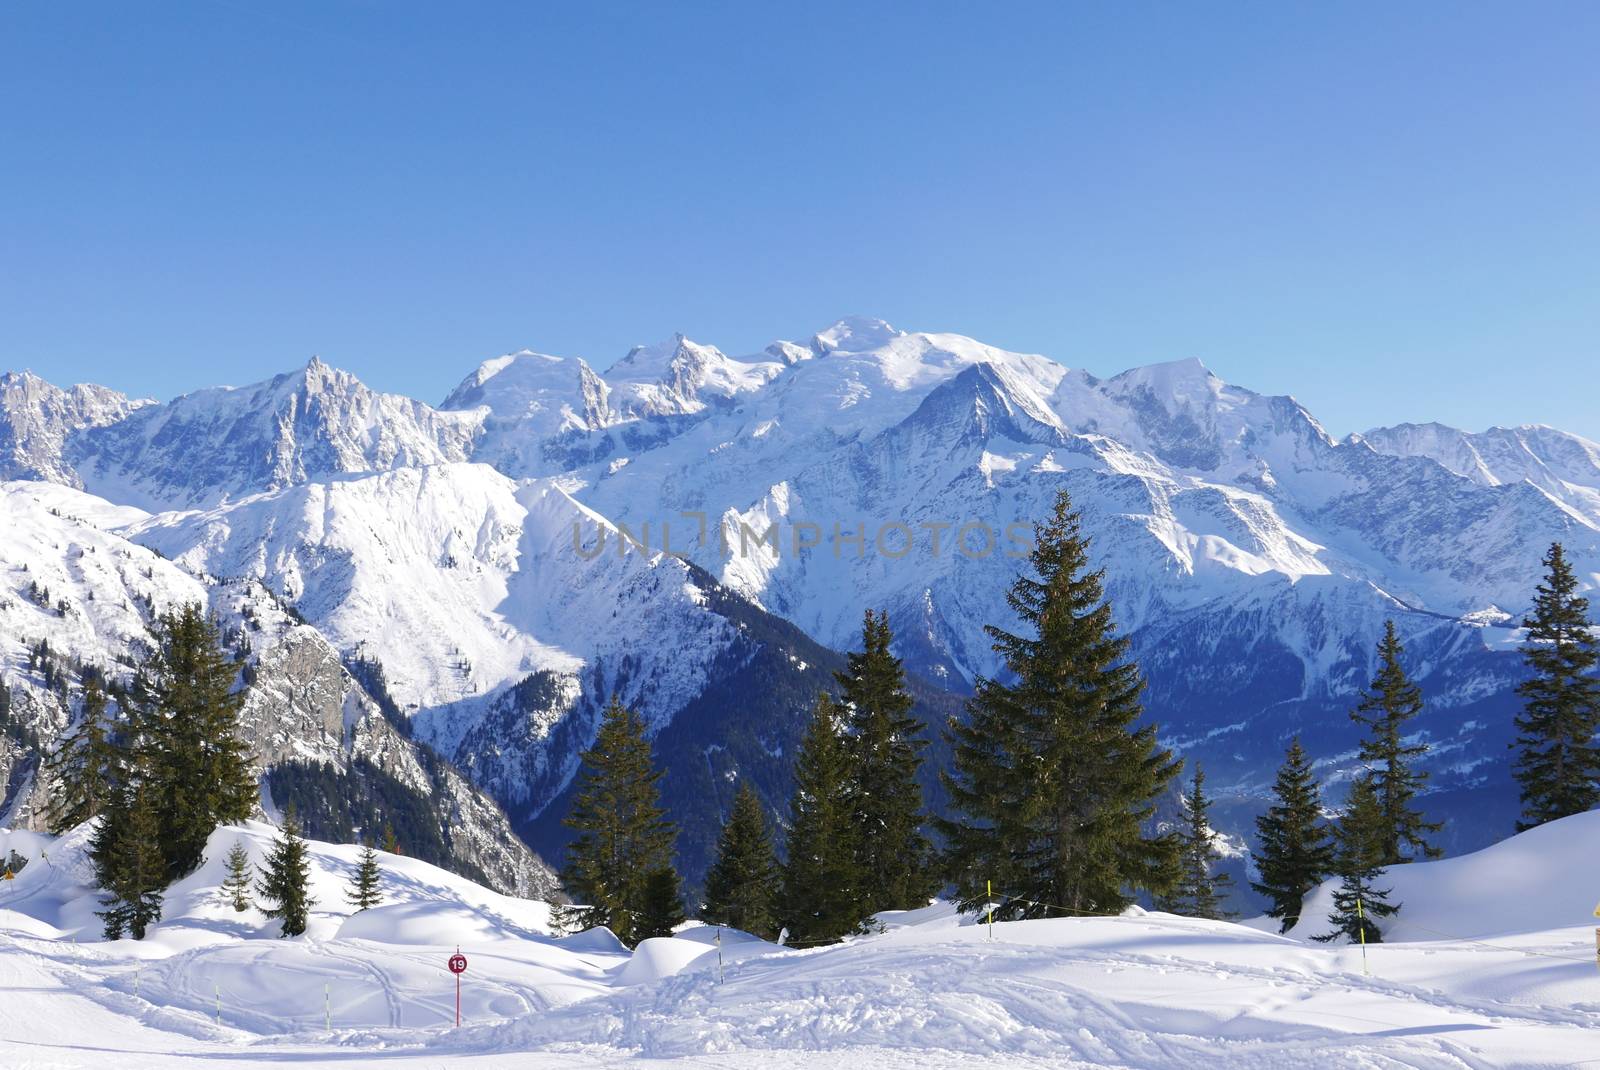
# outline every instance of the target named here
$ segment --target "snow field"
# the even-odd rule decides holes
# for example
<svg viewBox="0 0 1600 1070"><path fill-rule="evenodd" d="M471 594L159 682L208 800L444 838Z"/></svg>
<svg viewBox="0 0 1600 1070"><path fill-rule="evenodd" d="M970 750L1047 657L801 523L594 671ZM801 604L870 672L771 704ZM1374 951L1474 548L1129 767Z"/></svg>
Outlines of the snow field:
<svg viewBox="0 0 1600 1070"><path fill-rule="evenodd" d="M37 859L0 892L0 1046L4 1065L126 1067L239 1064L599 1067L703 1066L721 1068L928 1066L1183 1068L1417 1068L1570 1067L1592 1058L1600 1008L1591 901L1600 873L1600 812L1565 819L1461 859L1396 868L1390 876L1404 907L1390 944L1361 949L1278 935L1264 918L1237 925L1131 910L1125 916L1000 923L989 929L945 904L881 917L884 932L826 948L790 949L724 930L720 981L714 930L696 926L627 954L605 930L552 938L547 905L499 895L415 860L384 855L386 904L353 916L342 897L358 849L312 842L316 909L307 938L279 940L269 919L219 904L220 859L236 839L262 859L275 831L257 822L217 831L202 869L171 889L167 917L145 941L100 942L80 830L60 840L0 831L0 845ZM444 962L458 944L471 962L462 987L463 1028L453 1030L454 984ZM1308 903L1310 933L1325 887ZM13 1062L13 1053L38 1051L39 1062Z"/></svg>

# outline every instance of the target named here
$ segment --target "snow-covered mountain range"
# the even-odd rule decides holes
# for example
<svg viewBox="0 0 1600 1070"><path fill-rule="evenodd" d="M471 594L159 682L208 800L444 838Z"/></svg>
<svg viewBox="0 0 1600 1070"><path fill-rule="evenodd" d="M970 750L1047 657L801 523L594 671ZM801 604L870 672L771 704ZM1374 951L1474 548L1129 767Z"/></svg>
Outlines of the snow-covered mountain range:
<svg viewBox="0 0 1600 1070"><path fill-rule="evenodd" d="M165 403L135 401L96 386L60 389L24 373L0 377L1 554L16 621L7 620L0 672L25 684L23 638L42 634L22 566L82 574L64 513L82 518L106 553L144 554L173 587L222 601L249 582L293 609L339 658L378 662L408 726L499 800L536 844L558 848L561 799L602 704L614 693L642 708L672 759L668 782L681 814L727 799L736 778L751 779L777 809L806 707L871 608L887 608L930 717L946 716L975 677L999 670L981 626L1010 620L1003 598L1033 524L1064 485L1082 510L1118 616L1151 680L1147 706L1169 740L1204 763L1242 821L1292 733L1301 732L1336 780L1354 751L1347 711L1385 618L1396 619L1431 705L1421 727L1435 745L1435 806L1446 816L1476 809L1446 833L1452 847L1480 845L1510 830L1506 743L1517 675L1516 632L1550 542L1562 540L1588 585L1600 585L1600 445L1542 426L1473 433L1406 424L1337 441L1293 398L1265 396L1222 382L1194 360L1151 366L1104 379L1040 356L1007 352L958 335L902 332L880 321L855 318L744 358L681 337L633 350L609 368L525 350L482 363L439 407L375 391L320 361L253 387L205 389ZM102 658L138 629L98 592L60 644ZM12 511L65 494L72 502L30 511L35 534L18 536Z"/></svg>

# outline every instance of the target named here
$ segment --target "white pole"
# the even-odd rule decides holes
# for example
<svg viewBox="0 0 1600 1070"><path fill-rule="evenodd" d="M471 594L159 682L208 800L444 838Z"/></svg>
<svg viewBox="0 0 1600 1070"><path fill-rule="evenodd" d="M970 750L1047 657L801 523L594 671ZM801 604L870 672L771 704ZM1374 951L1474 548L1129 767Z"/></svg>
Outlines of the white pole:
<svg viewBox="0 0 1600 1070"><path fill-rule="evenodd" d="M331 1031L331 1006L330 985L325 982L325 1030Z"/></svg>

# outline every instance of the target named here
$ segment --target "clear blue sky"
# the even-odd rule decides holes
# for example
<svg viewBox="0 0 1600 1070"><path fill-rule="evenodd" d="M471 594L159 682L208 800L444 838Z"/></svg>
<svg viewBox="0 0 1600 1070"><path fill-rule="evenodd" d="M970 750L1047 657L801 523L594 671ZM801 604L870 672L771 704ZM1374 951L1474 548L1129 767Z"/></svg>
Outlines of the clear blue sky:
<svg viewBox="0 0 1600 1070"><path fill-rule="evenodd" d="M89 380L163 397L207 383L252 381L319 355L379 386L436 402L481 359L520 347L584 356L604 368L632 345L682 331L736 354L809 333L847 312L881 316L905 328L956 331L1107 374L1150 361L1197 356L1231 382L1299 397L1336 433L1412 418L1467 426L1542 421L1600 439L1600 4L1208 4L413 4L368 2L32 3L0 5L0 367L29 367L58 382Z"/></svg>

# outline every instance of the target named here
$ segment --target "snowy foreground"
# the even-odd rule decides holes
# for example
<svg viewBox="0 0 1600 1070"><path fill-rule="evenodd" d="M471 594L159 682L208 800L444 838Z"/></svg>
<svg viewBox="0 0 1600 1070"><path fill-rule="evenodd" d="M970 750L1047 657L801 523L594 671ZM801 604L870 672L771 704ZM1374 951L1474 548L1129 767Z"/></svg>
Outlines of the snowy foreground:
<svg viewBox="0 0 1600 1070"><path fill-rule="evenodd" d="M720 983L715 949L704 927L645 944L631 957L603 930L554 940L545 904L504 897L418 861L384 856L387 904L352 918L341 895L357 849L312 843L319 907L308 938L277 941L266 918L219 905L220 858L236 838L263 858L274 830L258 823L217 832L205 868L170 891L165 920L144 943L100 941L79 833L58 841L0 830L0 849L35 858L16 880L0 884L0 1064L7 1068L223 1066L454 1067L1101 1067L1384 1068L1568 1067L1600 1061L1600 984L1591 914L1600 891L1600 812L1531 831L1475 855L1397 870L1393 882L1407 920L1392 943L1369 949L1370 977L1363 974L1361 950L1280 937L1247 925L1200 922L1136 911L1119 918L1003 923L988 931L942 906L886 918L887 932L835 947L802 952L728 934ZM453 1029L454 987L444 962L458 944L471 961L462 990L464 1027Z"/></svg>

